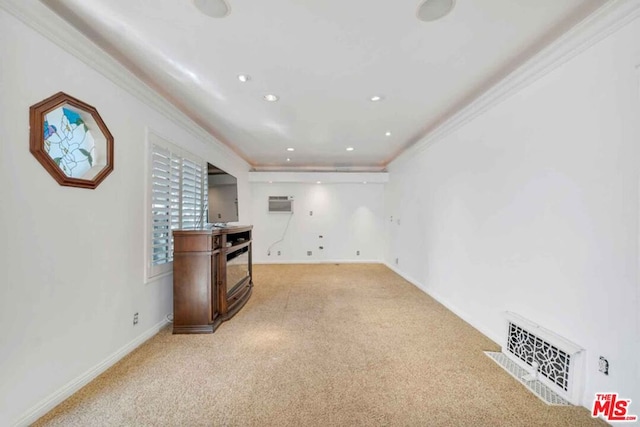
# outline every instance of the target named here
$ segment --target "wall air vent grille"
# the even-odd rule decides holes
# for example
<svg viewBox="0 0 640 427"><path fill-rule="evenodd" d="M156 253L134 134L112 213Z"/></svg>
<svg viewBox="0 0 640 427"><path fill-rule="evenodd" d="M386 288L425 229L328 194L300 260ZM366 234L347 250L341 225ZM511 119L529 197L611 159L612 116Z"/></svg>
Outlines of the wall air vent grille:
<svg viewBox="0 0 640 427"><path fill-rule="evenodd" d="M507 344L507 351L517 357L528 365L532 366L535 361L538 365L538 372L566 392L568 389L571 356L556 346L546 341L517 325L509 321L509 328Z"/></svg>
<svg viewBox="0 0 640 427"><path fill-rule="evenodd" d="M293 197L287 196L269 196L268 205L268 212L273 213L293 213Z"/></svg>
<svg viewBox="0 0 640 427"><path fill-rule="evenodd" d="M573 405L581 405L584 381L584 349L572 342L547 329L516 314L507 311L506 316L507 331L501 354L505 357L490 356L500 365L539 397L550 404L557 404L563 400ZM554 393L558 394L558 398L547 399ZM505 359L510 362L504 364Z"/></svg>

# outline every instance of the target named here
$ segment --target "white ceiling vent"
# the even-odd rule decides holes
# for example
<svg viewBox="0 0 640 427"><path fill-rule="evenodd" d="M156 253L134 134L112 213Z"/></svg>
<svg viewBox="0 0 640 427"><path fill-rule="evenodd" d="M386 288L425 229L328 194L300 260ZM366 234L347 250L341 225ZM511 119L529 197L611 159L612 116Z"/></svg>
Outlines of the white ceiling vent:
<svg viewBox="0 0 640 427"><path fill-rule="evenodd" d="M268 209L269 213L293 213L293 196L269 196Z"/></svg>

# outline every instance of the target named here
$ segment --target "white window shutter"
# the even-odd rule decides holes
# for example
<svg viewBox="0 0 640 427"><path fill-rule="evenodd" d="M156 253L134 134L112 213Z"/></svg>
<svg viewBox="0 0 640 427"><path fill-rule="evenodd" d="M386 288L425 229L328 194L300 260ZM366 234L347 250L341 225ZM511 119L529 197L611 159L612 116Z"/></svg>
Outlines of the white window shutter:
<svg viewBox="0 0 640 427"><path fill-rule="evenodd" d="M177 210L179 206L179 159L167 149L154 144L152 147L151 208L151 267L172 262L173 258L173 243L171 230L179 227L179 218Z"/></svg>
<svg viewBox="0 0 640 427"><path fill-rule="evenodd" d="M181 228L185 229L198 227L203 224L204 206L204 170L202 162L189 159L185 157L182 161L181 202L181 214L180 216L182 221Z"/></svg>
<svg viewBox="0 0 640 427"><path fill-rule="evenodd" d="M173 260L173 241L172 230L181 229L198 228L206 224L207 218L205 219L208 187L207 182L206 163L167 142L166 144L151 143L151 202L150 221L151 225L150 236L150 262L149 277L171 271L171 264Z"/></svg>

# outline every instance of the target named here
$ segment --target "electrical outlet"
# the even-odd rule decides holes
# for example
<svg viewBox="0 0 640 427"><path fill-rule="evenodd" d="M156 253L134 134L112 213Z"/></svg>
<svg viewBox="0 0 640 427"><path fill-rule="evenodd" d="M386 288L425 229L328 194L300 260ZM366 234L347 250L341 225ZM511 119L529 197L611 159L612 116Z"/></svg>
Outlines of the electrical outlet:
<svg viewBox="0 0 640 427"><path fill-rule="evenodd" d="M323 246L319 246L319 249L322 250L324 249Z"/></svg>
<svg viewBox="0 0 640 427"><path fill-rule="evenodd" d="M323 237L323 235L319 235L319 238L322 239Z"/></svg>
<svg viewBox="0 0 640 427"><path fill-rule="evenodd" d="M599 368L599 372L601 372L605 375L609 375L609 364L608 360L604 357L600 355L598 364Z"/></svg>
<svg viewBox="0 0 640 427"><path fill-rule="evenodd" d="M312 216L313 216L313 211L309 211L309 215Z"/></svg>
<svg viewBox="0 0 640 427"><path fill-rule="evenodd" d="M281 256L281 251L277 251L277 255L280 256Z"/></svg>
<svg viewBox="0 0 640 427"><path fill-rule="evenodd" d="M395 264L398 265L399 263L399 258L396 258L395 260Z"/></svg>
<svg viewBox="0 0 640 427"><path fill-rule="evenodd" d="M397 225L401 225L401 223L400 219L397 219L397 221L396 219Z"/></svg>
<svg viewBox="0 0 640 427"><path fill-rule="evenodd" d="M312 256L312 251L307 251L307 256Z"/></svg>
<svg viewBox="0 0 640 427"><path fill-rule="evenodd" d="M360 251L358 249L356 252L357 257L358 256L360 255Z"/></svg>
<svg viewBox="0 0 640 427"><path fill-rule="evenodd" d="M270 250L269 252L268 250L267 256L270 256L271 254Z"/></svg>
<svg viewBox="0 0 640 427"><path fill-rule="evenodd" d="M138 319L139 313L135 312L137 313L134 313L133 320L133 325L137 325L138 323Z"/></svg>

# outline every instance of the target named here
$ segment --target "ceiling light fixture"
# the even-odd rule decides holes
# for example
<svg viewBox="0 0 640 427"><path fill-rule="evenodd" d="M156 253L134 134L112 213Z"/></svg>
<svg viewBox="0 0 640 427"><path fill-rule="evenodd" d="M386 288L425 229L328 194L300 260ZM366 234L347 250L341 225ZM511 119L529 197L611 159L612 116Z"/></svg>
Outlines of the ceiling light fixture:
<svg viewBox="0 0 640 427"><path fill-rule="evenodd" d="M295 149L291 147L290 147L286 149L288 150L287 151L291 152L295 151Z"/></svg>
<svg viewBox="0 0 640 427"><path fill-rule="evenodd" d="M264 96L264 98L266 101L273 102L278 101L279 97L273 94L268 94Z"/></svg>
<svg viewBox="0 0 640 427"><path fill-rule="evenodd" d="M225 0L194 0L195 6L204 14L210 17L217 18L221 18L227 16L230 12L230 8Z"/></svg>
<svg viewBox="0 0 640 427"><path fill-rule="evenodd" d="M375 95L377 96L373 96L369 99L373 102L377 102L383 100L383 97L379 95Z"/></svg>
<svg viewBox="0 0 640 427"><path fill-rule="evenodd" d="M320 181L315 182L318 184L319 184L323 183Z"/></svg>
<svg viewBox="0 0 640 427"><path fill-rule="evenodd" d="M429 22L437 20L442 18L451 12L455 4L455 0L424 0L418 8L416 15L418 19L425 22Z"/></svg>
<svg viewBox="0 0 640 427"><path fill-rule="evenodd" d="M289 162L292 160L290 158L286 158L286 161Z"/></svg>
<svg viewBox="0 0 640 427"><path fill-rule="evenodd" d="M346 151L354 151L354 148L352 147L348 147L347 146Z"/></svg>
<svg viewBox="0 0 640 427"><path fill-rule="evenodd" d="M249 75L245 74L239 74L237 77L239 81L243 82L247 82L252 79L251 78Z"/></svg>
<svg viewBox="0 0 640 427"><path fill-rule="evenodd" d="M388 130L385 134L385 136L390 136L393 134L389 131Z"/></svg>

